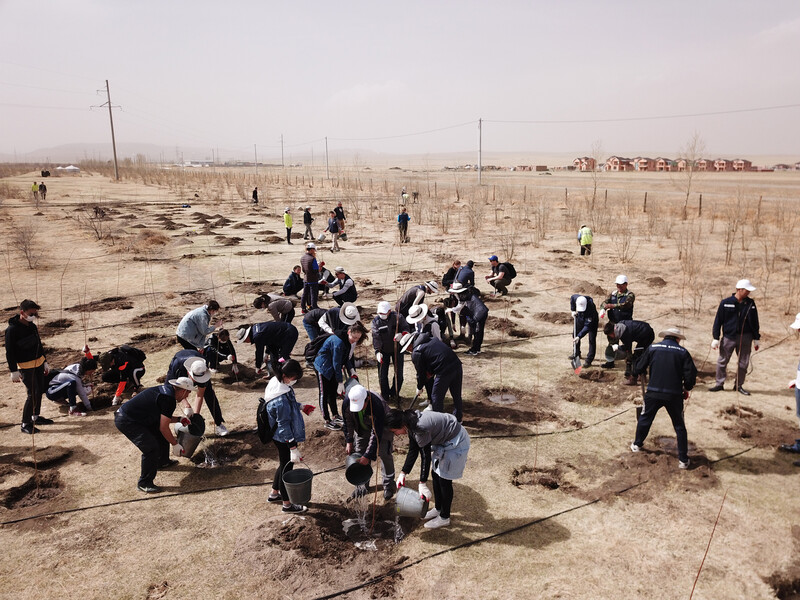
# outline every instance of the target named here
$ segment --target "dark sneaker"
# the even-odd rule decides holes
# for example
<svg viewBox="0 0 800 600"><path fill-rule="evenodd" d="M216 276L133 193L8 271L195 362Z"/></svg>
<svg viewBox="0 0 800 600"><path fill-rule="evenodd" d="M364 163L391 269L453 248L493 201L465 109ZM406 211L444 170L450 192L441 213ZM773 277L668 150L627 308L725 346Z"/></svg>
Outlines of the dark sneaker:
<svg viewBox="0 0 800 600"><path fill-rule="evenodd" d="M160 467L157 468L162 469L169 468L179 464L179 460L170 459L158 466Z"/></svg>
<svg viewBox="0 0 800 600"><path fill-rule="evenodd" d="M388 483L384 483L383 490L383 495L384 499L388 500L392 498L396 492L396 484L394 480L390 480Z"/></svg>
<svg viewBox="0 0 800 600"><path fill-rule="evenodd" d="M707 390L710 392L715 392L722 391L724 388L723 384L717 384Z"/></svg>
<svg viewBox="0 0 800 600"><path fill-rule="evenodd" d="M144 484L140 484L136 486L138 490L145 493L158 493L162 491L162 489L154 484L142 485Z"/></svg>
<svg viewBox="0 0 800 600"><path fill-rule="evenodd" d="M606 362L602 364L601 367L605 369L610 369L614 368L614 362Z"/></svg>
<svg viewBox="0 0 800 600"><path fill-rule="evenodd" d="M53 420L45 417L39 416L34 416L33 419L35 424L38 425L47 425L54 424Z"/></svg>
<svg viewBox="0 0 800 600"><path fill-rule="evenodd" d="M571 360L577 357L576 356L573 352L573 354L570 354L567 358Z"/></svg>
<svg viewBox="0 0 800 600"><path fill-rule="evenodd" d="M735 385L734 390L745 396L750 396L751 394L749 391L740 386L736 387Z"/></svg>
<svg viewBox="0 0 800 600"><path fill-rule="evenodd" d="M27 434L31 435L29 434L39 433L39 429L34 427L32 424L28 424L24 423L21 426L21 432Z"/></svg>
<svg viewBox="0 0 800 600"><path fill-rule="evenodd" d="M585 368L589 368L592 366L592 362L590 361L586 361L583 363L583 367Z"/></svg>
<svg viewBox="0 0 800 600"><path fill-rule="evenodd" d="M333 417L332 422L339 425L342 425L344 422L341 416L337 415Z"/></svg>
<svg viewBox="0 0 800 600"><path fill-rule="evenodd" d="M780 446L780 450L787 452L800 454L800 440L796 440L795 444L790 445L784 444Z"/></svg>
<svg viewBox="0 0 800 600"><path fill-rule="evenodd" d="M292 504L289 506L282 506L282 512L287 513L303 513L308 510L306 506Z"/></svg>
<svg viewBox="0 0 800 600"><path fill-rule="evenodd" d="M342 428L342 426L338 424L333 421L326 421L324 425L327 428L334 431L340 431Z"/></svg>
<svg viewBox="0 0 800 600"><path fill-rule="evenodd" d="M467 355L476 356L480 354L480 350L473 350L471 349L466 352Z"/></svg>
<svg viewBox="0 0 800 600"><path fill-rule="evenodd" d="M267 499L268 503L273 503L282 502L282 498L280 494L270 494Z"/></svg>

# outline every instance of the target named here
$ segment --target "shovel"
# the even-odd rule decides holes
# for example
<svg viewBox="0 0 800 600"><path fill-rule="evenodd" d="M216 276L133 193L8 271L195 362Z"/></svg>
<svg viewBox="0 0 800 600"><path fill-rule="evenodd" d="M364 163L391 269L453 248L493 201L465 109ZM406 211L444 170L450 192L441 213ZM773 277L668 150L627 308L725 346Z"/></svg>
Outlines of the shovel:
<svg viewBox="0 0 800 600"><path fill-rule="evenodd" d="M573 357L571 360L571 366L577 376L580 374L582 369L581 360L578 350L578 343L574 341L573 346ZM577 335L577 317L574 317L573 322L573 340Z"/></svg>

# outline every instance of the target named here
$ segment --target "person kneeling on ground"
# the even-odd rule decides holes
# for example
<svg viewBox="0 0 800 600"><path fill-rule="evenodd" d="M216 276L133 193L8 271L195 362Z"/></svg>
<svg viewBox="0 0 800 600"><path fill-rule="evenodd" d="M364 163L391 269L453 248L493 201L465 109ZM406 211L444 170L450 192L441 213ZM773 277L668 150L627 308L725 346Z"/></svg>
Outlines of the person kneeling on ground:
<svg viewBox="0 0 800 600"><path fill-rule="evenodd" d="M655 337L652 327L644 321L624 320L617 323L609 322L604 326L604 332L608 339L610 352L606 351L606 362L601 366L608 369L614 367L615 355L617 351L624 351L626 356L625 379L625 385L637 385L638 377L632 374L632 365L652 343ZM634 342L636 346L634 351Z"/></svg>
<svg viewBox="0 0 800 600"><path fill-rule="evenodd" d="M421 496L429 500L431 496L431 492L426 483L432 461L435 507L427 512L424 518L426 528L433 529L450 525L451 507L454 496L453 480L462 478L470 446L470 439L466 430L452 415L430 411L400 410L390 410L386 416L385 426L395 435L409 435L409 447L406 459L397 481L397 486L401 487L405 485L407 475L413 468L417 458L422 450L422 470L418 489Z"/></svg>
<svg viewBox="0 0 800 600"><path fill-rule="evenodd" d="M137 391L141 386L141 380L146 372L144 364L146 357L145 352L137 348L124 344L100 355L98 361L103 368L103 372L101 378L104 383L118 383L112 402L112 407L122 404L122 394L129 383L133 391Z"/></svg>
<svg viewBox="0 0 800 600"><path fill-rule="evenodd" d="M306 506L292 504L283 481L283 474L293 469L293 464L302 461L302 456L298 447L299 443L305 441L305 427L302 413L308 415L316 408L310 404L302 405L297 401L293 387L302 376L302 367L297 361L290 359L279 366L274 376L267 384L263 401L259 407L259 412L265 411L268 419L263 425L273 432L272 441L278 451L279 463L274 475L271 492L267 499L271 503L283 502L283 513L300 513L308 511Z"/></svg>
<svg viewBox="0 0 800 600"><path fill-rule="evenodd" d="M77 363L72 364L60 371L52 378L46 391L46 395L49 400L56 402L68 402L70 416L86 416L86 412L78 408L77 399L79 397L86 410L93 410L89 397L92 392L91 380L97 368L97 361L93 358L84 357Z"/></svg>
<svg viewBox="0 0 800 600"><path fill-rule="evenodd" d="M142 452L140 477L137 486L138 490L147 493L155 493L163 491L153 482L158 470L175 465L177 461L169 459L170 444L174 456L182 456L184 451L169 426L174 423L183 422L184 417L178 418L172 416L180 402L186 415L193 414L187 399L191 392L195 390L193 381L186 376L168 381L163 385L145 389L123 405L115 412L115 426Z"/></svg>
<svg viewBox="0 0 800 600"><path fill-rule="evenodd" d="M358 462L365 466L380 457L382 465L384 499L390 499L396 491L396 485L394 479L394 463L392 455L394 434L385 427L385 415L389 410L389 406L382 397L357 384L352 387L342 403L343 429L346 443L345 452L348 456L354 452L362 455ZM357 496L361 490L357 488L352 495Z"/></svg>
<svg viewBox="0 0 800 600"><path fill-rule="evenodd" d="M303 291L304 285L302 275L302 270L300 265L295 265L292 271L286 280L283 286L283 294L286 296L298 296L299 293Z"/></svg>

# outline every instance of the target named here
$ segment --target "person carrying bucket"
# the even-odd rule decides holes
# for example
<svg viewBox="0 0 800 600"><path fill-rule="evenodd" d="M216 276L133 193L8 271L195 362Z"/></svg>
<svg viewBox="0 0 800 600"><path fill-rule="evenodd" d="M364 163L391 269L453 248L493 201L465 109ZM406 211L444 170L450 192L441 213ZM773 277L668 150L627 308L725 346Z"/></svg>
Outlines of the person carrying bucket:
<svg viewBox="0 0 800 600"><path fill-rule="evenodd" d="M278 366L275 376L269 380L264 396L270 429L274 429L272 441L278 451L279 463L275 473L271 492L267 500L272 503L283 502L283 513L304 513L308 507L291 503L283 479L284 472L292 469L293 464L302 461L302 456L298 447L298 443L305 441L305 428L302 413L308 415L315 409L313 405L301 405L296 399L293 387L302 376L302 367L295 359L290 359Z"/></svg>
<svg viewBox="0 0 800 600"><path fill-rule="evenodd" d="M394 463L392 455L394 434L384 427L385 414L389 411L388 405L382 397L368 390L363 386L358 384L352 386L342 404L343 425L342 429L345 437L346 445L345 451L348 456L355 452L362 455L357 462L365 466L380 457L382 463L383 479L383 497L388 500L394 495L396 488L394 477ZM352 496L357 497L363 486L358 486Z"/></svg>
<svg viewBox="0 0 800 600"><path fill-rule="evenodd" d="M387 414L384 426L395 435L409 435L409 447L406 459L397 480L397 487L405 486L407 474L412 470L421 449L422 461L422 470L418 489L421 496L428 500L432 497L427 484L428 474L432 463L435 506L425 514L425 528L432 529L449 526L451 521L450 514L454 494L452 481L462 477L470 445L469 434L453 415L431 411L401 410L392 409Z"/></svg>

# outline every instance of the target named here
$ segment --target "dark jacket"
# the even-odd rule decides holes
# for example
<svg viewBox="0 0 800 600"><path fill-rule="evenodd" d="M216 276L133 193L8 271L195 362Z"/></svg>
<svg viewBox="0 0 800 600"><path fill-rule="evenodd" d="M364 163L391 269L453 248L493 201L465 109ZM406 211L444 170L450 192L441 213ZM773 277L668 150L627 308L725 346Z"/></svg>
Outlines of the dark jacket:
<svg viewBox="0 0 800 600"><path fill-rule="evenodd" d="M466 317L469 322L476 323L485 322L488 317L489 312L486 306L477 294L465 292L462 295L468 296L463 301L464 306L460 313Z"/></svg>
<svg viewBox="0 0 800 600"><path fill-rule="evenodd" d="M301 267L302 271L305 275L305 283L318 283L319 279L319 267L316 258L307 252L301 257Z"/></svg>
<svg viewBox="0 0 800 600"><path fill-rule="evenodd" d="M643 321L629 320L625 320L615 324L615 333L621 328L622 332L617 338L619 346L629 351L633 350L634 341L639 349L648 347L653 341L655 337L654 331L650 325Z"/></svg>
<svg viewBox="0 0 800 600"><path fill-rule="evenodd" d="M336 306L327 310L323 316L318 321L318 327L322 331L339 335L347 331L349 325L343 323L340 319L340 306ZM325 323L330 327L331 331L326 331L320 324L321 321Z"/></svg>
<svg viewBox="0 0 800 600"><path fill-rule="evenodd" d="M424 302L426 292L427 288L425 284L418 284L408 289L401 297L397 303L396 308L397 312L407 317L409 310L414 303L420 290L422 291L422 296L420 303Z"/></svg>
<svg viewBox="0 0 800 600"><path fill-rule="evenodd" d="M662 395L663 398L676 398L682 395L683 390L690 390L695 386L697 373L697 369L689 352L673 338L668 337L658 343L651 344L634 366L632 375L637 376L649 371L647 390L648 394Z"/></svg>
<svg viewBox="0 0 800 600"><path fill-rule="evenodd" d="M298 338L298 332L295 326L285 322L272 321L253 324L250 335L251 343L255 344L255 364L258 369L262 363L265 349L268 349L269 353L288 360Z"/></svg>
<svg viewBox="0 0 800 600"><path fill-rule="evenodd" d="M20 315L18 314L8 320L9 325L5 332L5 339L6 359L11 372L18 372L18 363L27 363L45 357L37 326L33 323L25 324L21 322Z"/></svg>
<svg viewBox="0 0 800 600"><path fill-rule="evenodd" d="M451 267L443 276L441 281L442 285L445 289L450 287L456 279L456 275L459 269L455 267Z"/></svg>
<svg viewBox="0 0 800 600"><path fill-rule="evenodd" d="M221 342L216 332L209 339L204 349L203 355L210 368L217 368L220 362L226 361L228 356L233 356L233 363L237 363L235 347L233 343L230 339L226 342Z"/></svg>
<svg viewBox="0 0 800 600"><path fill-rule="evenodd" d="M168 383L168 382L179 377L188 377L187 369L184 367L184 363L188 358L196 357L205 358L201 353L195 350L184 349L177 352L174 356L170 364L164 381ZM209 381L203 384L196 383L197 387L203 388L211 384L211 379Z"/></svg>
<svg viewBox="0 0 800 600"><path fill-rule="evenodd" d="M475 284L474 276L475 277L473 269L466 266L462 266L458 271L456 275L455 280L461 284L466 287L473 287Z"/></svg>
<svg viewBox="0 0 800 600"><path fill-rule="evenodd" d="M343 302L355 302L357 298L357 292L354 281L352 279L349 275L345 274L345 278L343 280L338 278L334 281L333 286L334 287L338 285L339 289L333 291L332 295Z"/></svg>
<svg viewBox="0 0 800 600"><path fill-rule="evenodd" d="M390 408L379 395L369 391L363 409L358 413L351 413L349 399L345 397L342 403L343 432L347 443L353 443L356 433L362 434L369 431L369 438L366 448L362 454L371 460L377 460L378 447L384 431L385 414Z"/></svg>
<svg viewBox="0 0 800 600"><path fill-rule="evenodd" d="M347 219L346 218L344 212L343 207L336 206L333 210L335 214L335 218L343 221Z"/></svg>
<svg viewBox="0 0 800 600"><path fill-rule="evenodd" d="M343 368L347 368L351 375L355 369L353 361L350 358L350 344L336 335L331 335L325 341L320 349L314 362L314 367L316 371L328 380L334 379L340 383L344 381Z"/></svg>
<svg viewBox="0 0 800 600"><path fill-rule="evenodd" d="M174 387L168 384L164 384L159 386L148 388L137 394L121 406L117 412L118 418L140 424L155 432L160 430L161 416L172 417L177 406Z"/></svg>
<svg viewBox="0 0 800 600"><path fill-rule="evenodd" d="M578 312L576 316L576 335L581 338L591 332L597 332L599 321L599 316L596 307L592 298L583 294L573 294L570 299L570 311L576 311L576 299L581 296L585 297L587 301L587 306L585 312Z"/></svg>
<svg viewBox="0 0 800 600"><path fill-rule="evenodd" d="M621 294L615 290L606 300L604 304L612 304L618 307L607 310L607 316L610 322L617 323L624 320L631 320L633 317L633 312L635 299L635 295L630 291Z"/></svg>
<svg viewBox="0 0 800 600"><path fill-rule="evenodd" d="M316 332L318 336L322 331L322 330L318 323L321 317L327 313L327 309L321 308L313 309L307 311L303 317L303 321L304 325L310 325Z"/></svg>
<svg viewBox="0 0 800 600"><path fill-rule="evenodd" d="M429 375L434 376L444 374L454 367L461 366L461 361L453 350L445 343L427 333L420 333L412 353L412 360L417 372L417 389L422 389Z"/></svg>
<svg viewBox="0 0 800 600"><path fill-rule="evenodd" d="M303 214L303 221L304 225L308 225L312 223L314 219L311 215L310 211L309 210L305 210Z"/></svg>
<svg viewBox="0 0 800 600"><path fill-rule="evenodd" d="M283 286L283 293L287 296L294 295L303 290L303 281L302 277L293 271L286 280Z"/></svg>
<svg viewBox="0 0 800 600"><path fill-rule="evenodd" d="M760 336L758 315L754 300L746 296L740 303L734 295L722 300L718 308L712 330L713 339L719 340L720 334L729 339L737 339L743 333L751 333L754 340L759 340Z"/></svg>
<svg viewBox="0 0 800 600"><path fill-rule="evenodd" d="M381 319L377 314L373 319L371 325L372 341L375 352L380 352L384 354L393 354L395 347L394 337L396 333L410 332L409 326L402 314L399 318L400 320L399 329L397 325L398 313L392 310L386 320Z"/></svg>

